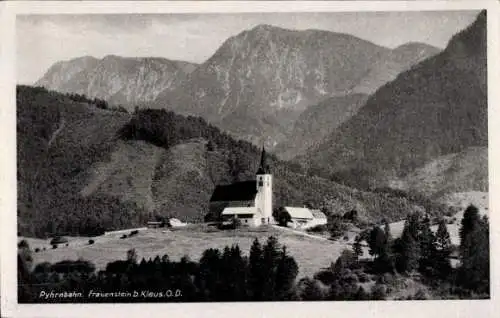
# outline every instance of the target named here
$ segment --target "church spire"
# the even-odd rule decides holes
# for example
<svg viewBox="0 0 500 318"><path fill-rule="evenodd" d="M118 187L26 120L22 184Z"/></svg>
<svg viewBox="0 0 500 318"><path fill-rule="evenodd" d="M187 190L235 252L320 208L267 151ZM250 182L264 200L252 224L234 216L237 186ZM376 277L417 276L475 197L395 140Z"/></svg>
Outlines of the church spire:
<svg viewBox="0 0 500 318"><path fill-rule="evenodd" d="M260 163L259 167L257 171L257 174L270 174L269 167L269 166L267 163L267 155L264 146L262 148Z"/></svg>

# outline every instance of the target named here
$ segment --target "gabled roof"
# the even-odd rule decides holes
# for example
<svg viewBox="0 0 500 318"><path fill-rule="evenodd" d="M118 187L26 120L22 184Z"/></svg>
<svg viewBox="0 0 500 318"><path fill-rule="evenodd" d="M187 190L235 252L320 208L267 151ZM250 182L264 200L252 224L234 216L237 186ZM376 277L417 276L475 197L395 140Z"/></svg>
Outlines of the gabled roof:
<svg viewBox="0 0 500 318"><path fill-rule="evenodd" d="M311 212L314 218L319 219L325 219L327 218L325 214L319 210L315 209L312 209Z"/></svg>
<svg viewBox="0 0 500 318"><path fill-rule="evenodd" d="M247 181L239 182L227 185L218 185L215 189L211 197L210 202L225 201L243 201L254 200L256 196L257 192L256 180Z"/></svg>
<svg viewBox="0 0 500 318"><path fill-rule="evenodd" d="M223 210L222 215L236 215L249 214L256 215L260 216L261 213L260 213L258 208L254 207L228 207Z"/></svg>
<svg viewBox="0 0 500 318"><path fill-rule="evenodd" d="M313 216L311 212L308 208L290 207L284 207L284 208L290 215L292 219L294 218L309 219L313 219Z"/></svg>

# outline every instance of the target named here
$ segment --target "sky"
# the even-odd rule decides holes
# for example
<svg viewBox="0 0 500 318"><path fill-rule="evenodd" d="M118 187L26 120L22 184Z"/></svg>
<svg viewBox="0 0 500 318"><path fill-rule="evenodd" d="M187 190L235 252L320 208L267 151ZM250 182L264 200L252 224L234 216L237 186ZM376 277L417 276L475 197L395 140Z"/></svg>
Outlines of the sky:
<svg viewBox="0 0 500 318"><path fill-rule="evenodd" d="M51 65L59 61L87 55L101 58L110 54L131 57L154 56L200 63L209 58L226 39L248 29L263 23L291 29L318 29L351 34L380 45L395 47L408 42L419 41L443 48L453 35L474 21L478 11L461 11L449 12L382 12L334 13L330 12L308 13L182 14L127 14L105 15L90 14L70 15L18 15L16 22L17 81L23 84L32 84L41 77Z"/></svg>

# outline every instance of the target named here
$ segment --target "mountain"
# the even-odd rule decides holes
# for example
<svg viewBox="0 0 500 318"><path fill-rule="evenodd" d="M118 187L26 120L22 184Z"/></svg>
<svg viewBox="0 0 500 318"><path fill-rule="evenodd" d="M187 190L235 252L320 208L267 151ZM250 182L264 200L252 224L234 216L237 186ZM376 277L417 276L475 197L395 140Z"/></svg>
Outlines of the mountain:
<svg viewBox="0 0 500 318"><path fill-rule="evenodd" d="M440 52L440 50L432 46L423 43L411 42L402 45L394 49L387 54L380 57L374 64L369 71L352 91L355 93L362 93L370 95L374 93L380 87L396 78L398 74L409 69L414 65Z"/></svg>
<svg viewBox="0 0 500 318"><path fill-rule="evenodd" d="M322 142L324 138L332 133L343 123L355 115L368 99L369 95L374 93L378 88L396 78L399 73L409 69L414 65L421 61L438 53L439 49L423 43L411 42L400 46L379 57L368 72L348 94L331 97L317 104L306 109L295 122L292 130L287 132L284 140L276 146L275 151L282 159L290 159L302 154L308 149Z"/></svg>
<svg viewBox="0 0 500 318"><path fill-rule="evenodd" d="M294 122L307 107L321 102L328 98L353 93L369 94L407 68L438 50L422 43L410 43L392 50L349 35L317 30L294 31L268 25L260 25L230 38L204 63L199 66L191 63L160 58L127 58L111 55L98 59L91 57L83 57L55 63L35 85L66 93L76 93L105 100L112 105L121 105L130 111L137 106L141 108L165 108L183 114L200 116L237 137L260 145L263 141L271 149L284 140L295 137L292 133Z"/></svg>
<svg viewBox="0 0 500 318"><path fill-rule="evenodd" d="M208 202L216 185L254 178L260 153L258 148L247 142L236 140L198 117L187 117L163 110L143 109L131 114L97 107L90 102L74 101L71 95L65 95L40 88L19 86L17 91L18 229L20 235L43 237L56 234L91 235L103 230L143 226L145 222L156 215L177 217L183 221L195 222L202 221L208 211ZM377 221L384 217L390 220L399 220L409 212L430 202L356 190L322 178L306 175L296 167L271 155L270 161L274 177L274 203L276 207L284 205L301 205L308 202L317 207L333 206L329 213L342 213L356 208L364 220ZM437 215L443 213L443 206L431 204L429 210Z"/></svg>
<svg viewBox="0 0 500 318"><path fill-rule="evenodd" d="M291 159L298 155L302 155L310 148L320 143L337 128L355 114L364 104L369 96L365 94L356 94L354 93L343 96L330 97L316 105L311 106L301 113L299 117L295 122L293 126L293 130L286 134L286 139L282 142L278 144L274 150L279 157L285 160Z"/></svg>
<svg viewBox="0 0 500 318"><path fill-rule="evenodd" d="M82 94L92 98L96 97L107 101L111 104L121 104L130 111L137 105L153 101L159 93L175 89L197 65L181 61L176 61L160 58L130 58L108 55L101 59L86 56L56 63L34 85L66 93L73 93Z"/></svg>
<svg viewBox="0 0 500 318"><path fill-rule="evenodd" d="M393 61L400 68L406 67L423 52L421 48L400 66L406 51L401 49L396 53L389 49L355 37L350 35L318 30L295 31L268 25L260 25L230 38L204 63L199 66L178 89L160 94L154 104L155 108L166 108L183 114L198 115L239 138L259 144L263 142L271 148L284 138L293 126L294 120L308 107L333 96L344 95L360 85L366 76L370 76L373 67L379 65L381 60ZM377 74L383 73L382 66L378 66Z"/></svg>
<svg viewBox="0 0 500 318"><path fill-rule="evenodd" d="M414 66L409 70L402 73L393 81L382 86L355 115L345 122L320 145L310 150L309 154L301 158L309 167L322 170L336 179L354 185L366 188L382 186L404 177L413 171L444 155L459 153L470 147L488 147L487 104L486 46L486 12L481 12L473 24L452 37L444 51Z"/></svg>

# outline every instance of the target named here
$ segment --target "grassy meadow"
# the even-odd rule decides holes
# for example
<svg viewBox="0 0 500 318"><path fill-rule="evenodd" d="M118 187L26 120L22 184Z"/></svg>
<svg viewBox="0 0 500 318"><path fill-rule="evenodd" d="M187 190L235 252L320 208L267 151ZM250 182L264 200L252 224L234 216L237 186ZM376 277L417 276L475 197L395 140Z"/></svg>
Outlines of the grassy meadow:
<svg viewBox="0 0 500 318"><path fill-rule="evenodd" d="M91 261L100 269L104 269L108 262L126 258L126 253L129 249L136 248L139 260L143 258L153 258L157 255L162 256L166 254L173 260L178 260L186 254L193 260L198 260L206 249L213 248L221 248L237 243L245 255L248 255L252 242L257 237L262 244L271 235L277 237L280 244L285 245L290 254L294 257L299 266L299 277L312 276L321 269L328 266L338 258L343 249L352 249L349 243L341 241L333 241L311 238L291 231L269 227L257 229L220 230L204 225L191 225L186 227L171 230L164 228L142 230L137 235L124 239L120 238L123 233L106 235L92 238L95 242L92 246L87 243L90 238L82 237L68 237L68 246L62 244L54 250L49 244L50 240L26 238L32 249L40 248L39 252L33 253L34 263L47 262L52 263L68 259L75 260L80 258ZM368 255L367 250L364 255Z"/></svg>

